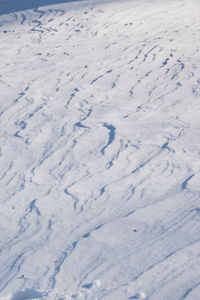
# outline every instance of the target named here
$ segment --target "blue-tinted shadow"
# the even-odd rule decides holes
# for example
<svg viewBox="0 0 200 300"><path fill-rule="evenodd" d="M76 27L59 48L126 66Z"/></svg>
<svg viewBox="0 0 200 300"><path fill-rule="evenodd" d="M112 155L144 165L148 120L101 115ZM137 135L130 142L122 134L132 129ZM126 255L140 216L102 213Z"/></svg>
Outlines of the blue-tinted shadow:
<svg viewBox="0 0 200 300"><path fill-rule="evenodd" d="M62 3L67 3L79 1L84 1L82 0L0 0L0 15L4 14L13 13L30 9L34 9L40 7L45 6Z"/></svg>

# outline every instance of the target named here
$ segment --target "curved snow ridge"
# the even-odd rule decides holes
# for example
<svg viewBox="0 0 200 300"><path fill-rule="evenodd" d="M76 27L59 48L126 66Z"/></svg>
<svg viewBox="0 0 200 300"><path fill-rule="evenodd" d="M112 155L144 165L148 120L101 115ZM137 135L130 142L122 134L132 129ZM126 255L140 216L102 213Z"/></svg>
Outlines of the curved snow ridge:
<svg viewBox="0 0 200 300"><path fill-rule="evenodd" d="M198 299L200 270L199 265L199 200L200 140L199 136L200 60L199 2L183 0L150 1L87 1L61 3L0 15L0 125L1 129L0 144L0 202L1 206L0 215L0 298L9 300L36 299L60 300L65 299L125 299Z"/></svg>

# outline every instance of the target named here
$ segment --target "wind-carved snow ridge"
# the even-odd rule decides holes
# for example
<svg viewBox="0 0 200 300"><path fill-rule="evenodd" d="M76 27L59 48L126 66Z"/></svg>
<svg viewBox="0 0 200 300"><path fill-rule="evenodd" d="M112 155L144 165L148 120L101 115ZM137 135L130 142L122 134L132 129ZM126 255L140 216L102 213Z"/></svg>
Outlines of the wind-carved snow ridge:
<svg viewBox="0 0 200 300"><path fill-rule="evenodd" d="M36 9L31 3L26 11L9 10L10 14L2 14L3 1L0 2L0 185L0 299L6 300L41 299L54 300L75 299L92 300L96 299L115 300L139 299L164 300L199 300L200 290L200 199L200 71L200 4L196 1L177 0L155 1L110 1L98 0L68 1L58 4L44 0Z"/></svg>

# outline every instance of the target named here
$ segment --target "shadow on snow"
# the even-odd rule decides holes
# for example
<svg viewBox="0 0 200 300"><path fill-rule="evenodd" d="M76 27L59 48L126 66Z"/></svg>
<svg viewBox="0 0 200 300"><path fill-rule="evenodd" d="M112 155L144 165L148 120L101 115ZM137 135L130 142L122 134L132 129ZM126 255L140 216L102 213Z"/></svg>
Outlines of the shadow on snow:
<svg viewBox="0 0 200 300"><path fill-rule="evenodd" d="M32 9L40 7L45 6L62 3L68 3L73 2L82 1L84 0L0 0L0 15L4 14L13 13L18 11L22 11L30 9Z"/></svg>

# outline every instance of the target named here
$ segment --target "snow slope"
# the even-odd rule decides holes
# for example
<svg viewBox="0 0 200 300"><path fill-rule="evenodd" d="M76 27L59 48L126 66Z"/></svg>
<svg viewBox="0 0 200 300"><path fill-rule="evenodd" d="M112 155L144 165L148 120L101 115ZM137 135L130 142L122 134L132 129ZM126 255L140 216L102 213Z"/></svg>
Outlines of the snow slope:
<svg viewBox="0 0 200 300"><path fill-rule="evenodd" d="M120 1L82 0L51 5L51 1L40 7L21 11L9 10L9 14L1 13L0 20L0 209L0 298L10 300L37 299L59 300L70 299L103 299L107 300L146 299L157 300L200 299L200 69L200 3L196 0L144 0Z"/></svg>

